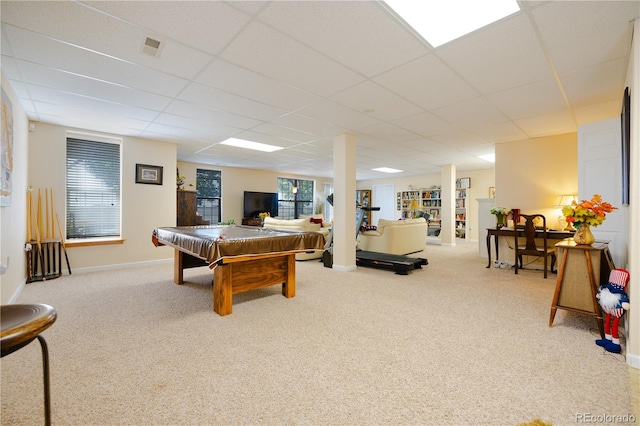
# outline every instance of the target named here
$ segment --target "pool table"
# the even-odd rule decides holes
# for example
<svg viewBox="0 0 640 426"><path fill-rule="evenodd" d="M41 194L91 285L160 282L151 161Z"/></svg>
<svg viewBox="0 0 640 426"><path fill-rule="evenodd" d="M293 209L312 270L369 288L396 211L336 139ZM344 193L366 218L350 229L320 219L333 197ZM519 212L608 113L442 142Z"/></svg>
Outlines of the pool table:
<svg viewBox="0 0 640 426"><path fill-rule="evenodd" d="M288 298L295 297L295 253L305 251L324 250L324 238L321 233L286 231L250 226L228 225L209 226L167 227L156 228L152 235L152 242L157 246L170 246L174 248L174 283L183 284L183 269L208 265L213 271L213 310L221 316L232 314L232 299L234 294L277 284L282 284L282 294Z"/></svg>

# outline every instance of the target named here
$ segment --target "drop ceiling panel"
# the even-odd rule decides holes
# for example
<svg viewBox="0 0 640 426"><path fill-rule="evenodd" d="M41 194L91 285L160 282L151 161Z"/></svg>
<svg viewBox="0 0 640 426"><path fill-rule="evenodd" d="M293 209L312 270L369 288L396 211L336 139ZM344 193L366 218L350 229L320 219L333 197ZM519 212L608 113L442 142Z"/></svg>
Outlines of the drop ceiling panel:
<svg viewBox="0 0 640 426"><path fill-rule="evenodd" d="M118 137L126 136L133 137L139 137L143 135L139 130L130 128L126 126L121 126L120 123L113 121L109 122L92 120L86 121L81 118L73 117L69 118L65 116L50 116L45 114L41 114L40 117L44 123L65 127L70 130L79 130L85 132L90 129L89 133L106 133Z"/></svg>
<svg viewBox="0 0 640 426"><path fill-rule="evenodd" d="M561 76L562 83L573 107L580 107L594 103L598 103L611 100L618 93L623 93L624 88L621 82L623 82L627 67L627 61L621 58L569 74Z"/></svg>
<svg viewBox="0 0 640 426"><path fill-rule="evenodd" d="M504 122L507 118L494 105L485 98L478 98L434 110L433 113L445 121L464 128L472 127L484 124L488 124Z"/></svg>
<svg viewBox="0 0 640 426"><path fill-rule="evenodd" d="M523 119L514 121L517 126L522 129L530 137L538 137L564 133L575 132L576 125L573 117L571 113L567 112L566 113L546 114L541 116Z"/></svg>
<svg viewBox="0 0 640 426"><path fill-rule="evenodd" d="M388 18L387 12L375 2L366 1L326 2L302 1L298 2L273 2L261 15L259 19L342 64L366 76L371 77L396 66L397 64L407 62L426 53L429 48L411 34L403 29L398 21Z"/></svg>
<svg viewBox="0 0 640 426"><path fill-rule="evenodd" d="M232 63L254 70L261 74L283 82L299 89L306 90L321 96L328 96L353 85L362 80L363 78L347 68L292 39L262 24L254 22L237 37L222 54L222 57Z"/></svg>
<svg viewBox="0 0 640 426"><path fill-rule="evenodd" d="M576 118L577 124L580 125L591 123L609 118L616 117L620 115L622 105L620 99L614 99L614 100L591 104L587 106L573 109Z"/></svg>
<svg viewBox="0 0 640 426"><path fill-rule="evenodd" d="M406 116L424 112L421 108L390 91L370 81L365 81L335 95L330 98L336 102L349 108L366 113L371 116L384 120L391 120Z"/></svg>
<svg viewBox="0 0 640 426"><path fill-rule="evenodd" d="M446 133L455 129L455 128L452 124L429 112L420 114L393 121L395 124L416 134L421 136L428 137L432 135Z"/></svg>
<svg viewBox="0 0 640 426"><path fill-rule="evenodd" d="M258 74L222 60L218 60L210 64L195 80L205 85L230 92L242 97L266 104L272 105L287 110L292 111L318 100L317 96L311 94Z"/></svg>
<svg viewBox="0 0 640 426"><path fill-rule="evenodd" d="M318 136L310 133L290 128L275 125L268 123L259 125L251 129L254 132L261 133L289 140L298 143L311 141L318 138Z"/></svg>
<svg viewBox="0 0 640 426"><path fill-rule="evenodd" d="M249 16L221 1L161 1L139 2L120 2L108 1L96 2L90 1L88 5L122 18L131 23L158 34L163 34L183 44L193 46L203 51L215 54L219 53L229 42L249 22Z"/></svg>
<svg viewBox="0 0 640 426"><path fill-rule="evenodd" d="M477 31L473 37L466 37L446 45L438 50L438 54L449 66L458 71L460 75L481 93L486 94L554 77L533 29L525 14L517 13L510 19L503 21L498 25L493 25ZM503 34L510 34L506 38Z"/></svg>
<svg viewBox="0 0 640 426"><path fill-rule="evenodd" d="M105 99L103 100L159 111L165 108L169 103L171 98L124 86L93 79L70 73L23 61L19 61L19 66L24 79L32 84L45 87L52 86L60 90L84 96Z"/></svg>
<svg viewBox="0 0 640 426"><path fill-rule="evenodd" d="M345 133L346 129L335 126L329 123L319 121L300 114L292 113L272 120L272 123L281 126L295 129L299 129L323 138L332 138L337 135Z"/></svg>
<svg viewBox="0 0 640 426"><path fill-rule="evenodd" d="M74 123L83 123L86 129L93 129L93 126L99 125L103 131L114 132L110 130L104 130L119 127L129 129L142 130L149 124L146 121L102 113L96 111L61 105L56 105L40 102L33 102L35 108L40 116L40 120L44 121L44 116L53 117L59 117L58 122L62 119L72 117ZM82 127L75 124L74 127Z"/></svg>
<svg viewBox="0 0 640 426"><path fill-rule="evenodd" d="M151 121L157 116L157 112L152 110L140 108L124 104L105 101L100 99L87 97L34 85L28 85L26 86L32 100L41 104L47 103L49 99L56 98L56 105L63 107L78 108L100 114L124 117L129 117L134 116L143 121Z"/></svg>
<svg viewBox="0 0 640 426"><path fill-rule="evenodd" d="M546 45L552 47L572 41L581 41L591 36L615 27L619 28L628 27L628 22L640 15L640 2L636 1L582 1L578 3L563 1L550 1L532 11L532 15Z"/></svg>
<svg viewBox="0 0 640 426"><path fill-rule="evenodd" d="M288 111L248 99L217 89L191 82L177 98L182 101L228 112L242 116L249 117L257 120L266 121L280 117Z"/></svg>
<svg viewBox="0 0 640 426"><path fill-rule="evenodd" d="M226 111L177 100L174 100L163 112L177 115L220 124L239 129L248 129L263 123L262 121L226 112Z"/></svg>
<svg viewBox="0 0 640 426"><path fill-rule="evenodd" d="M416 138L416 134L393 124L389 123L380 123L375 125L363 128L359 132L370 135L374 135L377 137L393 143L398 143L408 141Z"/></svg>
<svg viewBox="0 0 640 426"><path fill-rule="evenodd" d="M194 73L203 68L205 64L211 60L211 56L166 39L159 40L166 44L159 58L140 53L140 46L147 34L141 29L73 2L29 2L34 4L30 7L31 19L20 19L20 15L16 16L16 25L36 33L42 33L57 40L164 72L187 78L193 77ZM73 25L61 25L50 18L56 8L55 13L63 13ZM99 32L94 28L102 28Z"/></svg>
<svg viewBox="0 0 640 426"><path fill-rule="evenodd" d="M333 126L346 129L349 131L358 129L375 124L379 121L363 113L357 112L327 100L322 100L298 111L299 114L317 119L318 121L326 123Z"/></svg>
<svg viewBox="0 0 640 426"><path fill-rule="evenodd" d="M5 29L14 48L18 53L17 58L39 64L97 79L136 88L165 96L175 96L187 84L186 80L115 59L86 50L75 47L13 27L7 26Z"/></svg>
<svg viewBox="0 0 640 426"><path fill-rule="evenodd" d="M435 55L427 55L397 67L379 76L373 80L403 97L428 110L449 105L477 97L479 93L454 72Z"/></svg>
<svg viewBox="0 0 640 426"><path fill-rule="evenodd" d="M207 140L223 140L232 136L240 132L240 129L219 124L208 121L189 118L172 114L162 113L154 121L153 123L199 131L207 135Z"/></svg>
<svg viewBox="0 0 640 426"><path fill-rule="evenodd" d="M518 126L511 121L507 121L500 123L496 123L489 125L484 124L477 127L471 127L469 131L479 136L482 140L494 143L509 141L520 140L524 139L528 136Z"/></svg>
<svg viewBox="0 0 640 426"><path fill-rule="evenodd" d="M549 48L549 53L559 74L564 74L586 68L604 62L619 58L625 58L631 45L632 33L628 26L610 28L597 33L592 34L577 42L566 42Z"/></svg>
<svg viewBox="0 0 640 426"><path fill-rule="evenodd" d="M541 81L530 84L509 89L493 94L488 95L487 99L492 103L507 117L511 119L517 119L540 115L550 111L556 112L566 111L568 107L560 91L556 80L551 79L549 80ZM482 123L471 126L476 127ZM500 119L498 122L505 121Z"/></svg>

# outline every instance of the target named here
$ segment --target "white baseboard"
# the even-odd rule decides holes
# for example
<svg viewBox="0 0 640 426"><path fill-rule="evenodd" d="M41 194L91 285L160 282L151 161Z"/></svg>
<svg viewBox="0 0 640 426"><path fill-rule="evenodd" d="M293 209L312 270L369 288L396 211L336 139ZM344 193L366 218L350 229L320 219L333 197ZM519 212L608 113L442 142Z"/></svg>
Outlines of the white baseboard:
<svg viewBox="0 0 640 426"><path fill-rule="evenodd" d="M24 289L26 284L26 277L11 296L7 304L11 304L16 303L17 299Z"/></svg>
<svg viewBox="0 0 640 426"><path fill-rule="evenodd" d="M633 368L640 369L640 355L636 355L629 353L629 351L627 348L626 360L627 364L631 367Z"/></svg>
<svg viewBox="0 0 640 426"><path fill-rule="evenodd" d="M156 265L159 264L172 263L174 260L172 256L171 258L155 260L128 263L108 265L103 265L92 267L73 269L72 272L73 274L78 273L84 273L111 270L123 269L135 267ZM68 272L63 272L64 275L68 275Z"/></svg>
<svg viewBox="0 0 640 426"><path fill-rule="evenodd" d="M356 265L346 266L339 265L333 264L331 268L339 272L348 272L356 270Z"/></svg>

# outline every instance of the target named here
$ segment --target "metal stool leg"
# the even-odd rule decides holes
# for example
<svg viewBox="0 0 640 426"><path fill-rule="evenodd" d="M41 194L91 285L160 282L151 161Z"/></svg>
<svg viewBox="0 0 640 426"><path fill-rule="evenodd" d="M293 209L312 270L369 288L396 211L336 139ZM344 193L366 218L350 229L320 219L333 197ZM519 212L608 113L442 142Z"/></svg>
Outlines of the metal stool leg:
<svg viewBox="0 0 640 426"><path fill-rule="evenodd" d="M42 350L43 364L44 388L44 403L45 425L49 426L51 425L50 410L50 391L49 368L49 363L48 348L45 340L42 336L38 335L37 337L41 345Z"/></svg>

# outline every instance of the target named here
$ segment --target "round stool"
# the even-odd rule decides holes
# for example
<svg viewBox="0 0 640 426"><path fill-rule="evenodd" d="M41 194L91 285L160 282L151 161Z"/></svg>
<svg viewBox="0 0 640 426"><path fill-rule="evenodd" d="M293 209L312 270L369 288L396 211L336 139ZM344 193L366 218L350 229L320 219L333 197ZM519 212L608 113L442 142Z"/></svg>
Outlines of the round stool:
<svg viewBox="0 0 640 426"><path fill-rule="evenodd" d="M46 342L40 334L54 323L57 317L57 313L53 307L45 304L14 304L0 306L0 330L1 358L18 350L27 345L37 338L41 344L43 361L45 425L50 425L50 395L48 350Z"/></svg>

